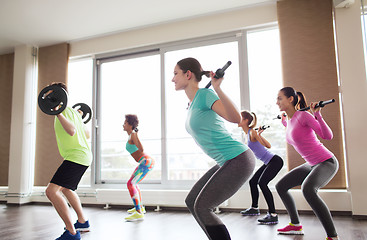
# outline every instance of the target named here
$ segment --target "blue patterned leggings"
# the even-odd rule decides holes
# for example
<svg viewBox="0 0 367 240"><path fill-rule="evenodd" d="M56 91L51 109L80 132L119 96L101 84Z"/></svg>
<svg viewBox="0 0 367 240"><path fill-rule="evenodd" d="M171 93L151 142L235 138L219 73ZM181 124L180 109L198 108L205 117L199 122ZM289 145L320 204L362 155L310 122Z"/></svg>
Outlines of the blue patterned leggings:
<svg viewBox="0 0 367 240"><path fill-rule="evenodd" d="M129 192L134 204L136 210L140 210L142 206L142 198L140 190L137 184L142 181L149 172L153 169L155 162L152 158L146 155L145 155L139 160L139 164L138 166L133 173L127 183L127 185Z"/></svg>

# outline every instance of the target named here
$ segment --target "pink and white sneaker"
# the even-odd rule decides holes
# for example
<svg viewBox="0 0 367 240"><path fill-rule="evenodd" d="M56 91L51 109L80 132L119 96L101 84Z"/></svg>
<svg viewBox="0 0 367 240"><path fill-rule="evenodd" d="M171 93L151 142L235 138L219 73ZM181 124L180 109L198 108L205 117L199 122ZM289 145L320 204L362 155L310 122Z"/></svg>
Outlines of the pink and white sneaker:
<svg viewBox="0 0 367 240"><path fill-rule="evenodd" d="M298 226L293 225L295 224L289 223L290 224L285 227L280 229L277 229L277 230L279 234L296 235L303 235L304 233L302 227L302 225Z"/></svg>

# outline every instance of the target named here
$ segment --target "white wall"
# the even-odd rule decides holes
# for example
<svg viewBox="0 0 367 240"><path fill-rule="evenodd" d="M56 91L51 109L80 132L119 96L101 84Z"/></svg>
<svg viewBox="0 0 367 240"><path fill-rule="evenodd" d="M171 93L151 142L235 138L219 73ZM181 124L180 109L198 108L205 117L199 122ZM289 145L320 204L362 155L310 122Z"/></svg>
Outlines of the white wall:
<svg viewBox="0 0 367 240"><path fill-rule="evenodd" d="M354 215L367 215L367 209L366 205L367 195L367 181L366 177L367 161L367 157L363 149L367 147L367 128L363 127L364 122L367 118L367 85L364 59L360 12L360 1L355 1L354 5L347 9L337 9L335 13L338 51L340 69L340 73L342 100L344 115L346 141L347 169L349 183L352 203L352 210Z"/></svg>
<svg viewBox="0 0 367 240"><path fill-rule="evenodd" d="M276 5L273 3L261 5L253 8L245 8L240 10L208 16L204 16L197 18L184 21L169 23L142 29L138 29L109 36L79 41L77 42L71 42L70 49L70 57L90 55L107 52L141 47L158 44L217 34L242 29L245 27L263 25L276 22Z"/></svg>

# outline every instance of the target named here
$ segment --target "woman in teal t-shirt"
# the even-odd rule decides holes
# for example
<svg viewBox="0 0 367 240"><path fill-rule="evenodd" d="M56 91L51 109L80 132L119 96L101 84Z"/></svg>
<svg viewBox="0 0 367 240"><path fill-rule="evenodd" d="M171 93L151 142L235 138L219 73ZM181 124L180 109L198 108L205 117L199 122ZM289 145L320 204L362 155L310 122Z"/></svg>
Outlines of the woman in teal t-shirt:
<svg viewBox="0 0 367 240"><path fill-rule="evenodd" d="M224 126L223 118L230 122L238 124L241 120L240 114L229 98L225 94L221 89L221 85L223 78L216 79L213 72L203 71L200 63L195 58L186 58L179 61L175 67L174 72L174 76L172 80L175 84L175 91L184 90L190 101L186 123L186 128L189 133L206 154L215 160L217 164L201 177L190 191L185 201L188 208L209 238L213 240L223 240L230 239L229 232L221 220L214 214L213 209L235 194L251 175L254 169L255 161L255 157L251 150L245 145L233 139ZM199 82L204 74L211 79L212 85L215 91L207 89L199 89Z"/></svg>

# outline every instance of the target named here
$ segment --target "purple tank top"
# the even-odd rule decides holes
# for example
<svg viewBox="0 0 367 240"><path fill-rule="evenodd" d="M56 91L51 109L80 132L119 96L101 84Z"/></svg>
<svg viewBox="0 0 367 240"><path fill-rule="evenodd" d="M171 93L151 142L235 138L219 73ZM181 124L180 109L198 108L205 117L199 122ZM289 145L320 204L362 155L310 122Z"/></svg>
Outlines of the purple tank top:
<svg viewBox="0 0 367 240"><path fill-rule="evenodd" d="M247 144L249 148L253 151L256 157L260 160L266 165L268 164L275 154L274 154L267 150L267 148L263 146L260 142L256 141L257 142L252 142L250 139L250 133L251 129L250 128L247 134L248 144Z"/></svg>

